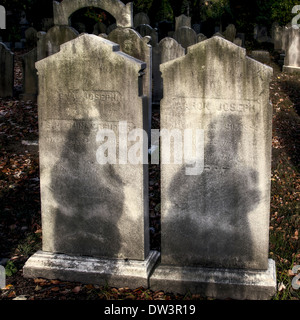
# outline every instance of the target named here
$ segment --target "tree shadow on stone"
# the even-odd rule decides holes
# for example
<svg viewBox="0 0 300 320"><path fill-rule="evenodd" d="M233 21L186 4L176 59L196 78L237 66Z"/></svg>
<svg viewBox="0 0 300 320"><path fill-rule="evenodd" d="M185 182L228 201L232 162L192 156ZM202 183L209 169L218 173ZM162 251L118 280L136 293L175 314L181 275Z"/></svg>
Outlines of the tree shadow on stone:
<svg viewBox="0 0 300 320"><path fill-rule="evenodd" d="M55 235L54 244L55 250L62 253L91 256L105 258L118 258L120 243L120 235L118 227L118 221L123 211L124 193L123 195L122 181L111 164L101 165L96 162L96 132L94 129L95 135L91 134L91 129L78 130L78 128L71 128L68 133L60 156L51 173L51 183L50 188L54 199L56 203L53 209L54 228L53 233Z"/></svg>
<svg viewBox="0 0 300 320"><path fill-rule="evenodd" d="M234 268L247 268L254 258L251 232L249 224L249 215L256 207L261 198L258 189L258 173L250 168L242 166L240 160L236 159L242 134L242 124L238 116L232 115L214 121L208 129L208 139L209 143L205 142L205 165L204 172L197 176L185 176L185 166L182 166L170 184L167 195L170 200L171 206L168 212L162 212L163 217L162 226L162 254L163 264L168 264L182 266L191 266ZM225 130L225 123L235 123L235 130Z"/></svg>

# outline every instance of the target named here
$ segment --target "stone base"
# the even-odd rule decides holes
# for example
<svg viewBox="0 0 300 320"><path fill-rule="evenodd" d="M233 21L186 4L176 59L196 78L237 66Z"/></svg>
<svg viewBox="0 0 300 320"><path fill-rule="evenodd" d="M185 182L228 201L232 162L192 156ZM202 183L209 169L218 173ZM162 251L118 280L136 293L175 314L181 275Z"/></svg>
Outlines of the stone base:
<svg viewBox="0 0 300 320"><path fill-rule="evenodd" d="M276 273L275 262L269 258L269 265L268 270L262 270L222 269L187 267L166 266L161 265L155 270L150 279L150 286L152 290L163 290L167 292L186 294L187 293L193 293L208 297L223 299L229 298L243 300L266 300L271 298L276 292Z"/></svg>
<svg viewBox="0 0 300 320"><path fill-rule="evenodd" d="M114 287L125 287L136 288L142 286L145 288L149 288L149 276L160 255L158 251L150 251L149 255L144 261L132 260L104 259L82 256L71 256L63 254L57 254L49 252L39 251L28 259L23 268L23 276L29 278L36 278L57 279L65 281L71 281L89 284L108 285Z"/></svg>
<svg viewBox="0 0 300 320"><path fill-rule="evenodd" d="M283 68L283 72L291 74L299 74L300 76L300 67L285 66L284 64Z"/></svg>

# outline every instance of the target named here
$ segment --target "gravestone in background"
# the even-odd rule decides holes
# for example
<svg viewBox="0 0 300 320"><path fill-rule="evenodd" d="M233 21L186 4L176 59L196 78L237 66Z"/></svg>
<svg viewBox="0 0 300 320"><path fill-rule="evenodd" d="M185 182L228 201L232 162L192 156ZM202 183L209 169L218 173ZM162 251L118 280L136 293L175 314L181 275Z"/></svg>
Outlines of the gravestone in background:
<svg viewBox="0 0 300 320"><path fill-rule="evenodd" d="M150 25L144 24L137 26L136 30L142 37L149 36L151 37L151 40L149 44L153 47L157 46L158 42L158 34L155 29L153 29Z"/></svg>
<svg viewBox="0 0 300 320"><path fill-rule="evenodd" d="M175 31L176 31L182 27L187 27L191 28L191 17L187 17L187 16L183 14L177 17L175 17Z"/></svg>
<svg viewBox="0 0 300 320"><path fill-rule="evenodd" d="M207 39L207 38L204 34L200 33L197 35L197 43L201 42Z"/></svg>
<svg viewBox="0 0 300 320"><path fill-rule="evenodd" d="M23 81L23 92L20 98L23 100L31 100L35 101L37 99L38 89L38 80L37 71L35 67L35 64L37 60L37 47L29 52L22 56Z"/></svg>
<svg viewBox="0 0 300 320"><path fill-rule="evenodd" d="M152 49L150 45L149 46L150 37L147 36L143 38L141 36L138 32L132 29L128 28L117 28L112 31L108 36L108 40L116 43L120 45L120 50L125 53L129 55L146 63L146 67L144 70L145 74L143 78L143 94L147 97L148 111L148 132L150 137L151 124L152 112Z"/></svg>
<svg viewBox="0 0 300 320"><path fill-rule="evenodd" d="M234 42L236 35L236 29L234 25L233 24L229 24L223 33L224 37L228 40L232 42Z"/></svg>
<svg viewBox="0 0 300 320"><path fill-rule="evenodd" d="M139 79L146 65L142 62L119 51L119 45L95 35L84 34L62 45L59 52L36 63L39 76L39 97L38 95L40 173L43 232L43 249L29 258L24 267L24 277L39 277L114 286L147 287L149 274L159 255L157 252L150 251L149 244L148 175L147 166L131 157L136 154L136 140L140 141L139 155L143 160L147 157L147 141L136 129L144 129L147 125L147 108ZM106 136L111 140L106 143Z"/></svg>
<svg viewBox="0 0 300 320"><path fill-rule="evenodd" d="M145 24L150 25L150 20L147 14L142 12L135 14L133 21L134 27L135 28L136 28L141 25Z"/></svg>
<svg viewBox="0 0 300 320"><path fill-rule="evenodd" d="M176 40L172 38L166 37L160 41L158 45L153 50L153 103L159 104L163 96L163 84L161 76L160 68L160 64L164 63L185 55L185 50Z"/></svg>
<svg viewBox="0 0 300 320"><path fill-rule="evenodd" d="M187 27L186 26L178 29L174 32L173 37L179 44L186 49L190 46L196 44L197 42L197 35L195 31L189 27Z"/></svg>
<svg viewBox="0 0 300 320"><path fill-rule="evenodd" d="M276 292L275 262L268 259L270 199L271 148L272 130L272 107L269 102L269 85L272 74L271 68L247 57L245 50L220 37L214 37L188 48L187 55L161 65L164 90L164 96L161 102L161 131L165 129L170 133L179 132L183 138L186 130L193 130L192 150L193 162L186 152L184 143L184 159L178 162L178 153L174 154L175 146L171 147L170 159L176 156L177 162L161 163L161 264L155 270L150 280L151 289L168 292L193 293L220 298L247 299L268 299ZM202 163L201 150L196 152L201 144L200 138L196 136L196 129L204 131L204 167ZM162 158L168 149L161 140L161 150Z"/></svg>
<svg viewBox="0 0 300 320"><path fill-rule="evenodd" d="M75 39L80 34L74 28L67 26L54 26L46 33L42 32L38 32L38 42L37 46L38 54L38 61L55 53L60 51L60 45L71 40Z"/></svg>
<svg viewBox="0 0 300 320"><path fill-rule="evenodd" d="M285 36L285 57L284 61L283 72L300 74L300 29L294 29L294 28L290 26L286 28L284 36Z"/></svg>
<svg viewBox="0 0 300 320"><path fill-rule="evenodd" d="M9 50L5 44L0 42L0 97L4 98L7 97L12 97L13 95L14 81L14 54Z"/></svg>

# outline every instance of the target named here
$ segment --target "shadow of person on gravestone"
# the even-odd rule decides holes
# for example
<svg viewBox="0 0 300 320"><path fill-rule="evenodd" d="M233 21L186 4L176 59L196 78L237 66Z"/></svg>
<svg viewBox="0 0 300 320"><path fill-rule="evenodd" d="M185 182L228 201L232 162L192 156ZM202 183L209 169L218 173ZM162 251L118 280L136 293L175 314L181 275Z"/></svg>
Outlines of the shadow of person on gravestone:
<svg viewBox="0 0 300 320"><path fill-rule="evenodd" d="M79 129L73 126L67 134L66 139L59 158L51 173L51 184L50 188L56 203L56 207L54 215L55 219L53 235L56 235L54 246L58 252L69 254L73 254L109 258L118 258L120 246L120 234L118 225L118 221L123 211L124 194L122 190L124 184L111 164L101 165L97 163L96 156L97 147L96 140L97 131L89 128Z"/></svg>
<svg viewBox="0 0 300 320"><path fill-rule="evenodd" d="M204 170L202 174L197 176L185 176L185 165L179 171L170 184L167 195L170 201L171 206L165 217L165 223L162 222L162 236L169 249L171 258L179 266L192 266L234 268L248 268L248 262L253 259L252 239L248 214L256 208L260 198L258 190L258 173L251 168L243 167L241 161L237 158L242 132L242 124L238 116L231 115L211 123L204 152ZM234 124L234 130L229 131L224 128L227 123ZM162 255L164 255L163 246L162 242Z"/></svg>

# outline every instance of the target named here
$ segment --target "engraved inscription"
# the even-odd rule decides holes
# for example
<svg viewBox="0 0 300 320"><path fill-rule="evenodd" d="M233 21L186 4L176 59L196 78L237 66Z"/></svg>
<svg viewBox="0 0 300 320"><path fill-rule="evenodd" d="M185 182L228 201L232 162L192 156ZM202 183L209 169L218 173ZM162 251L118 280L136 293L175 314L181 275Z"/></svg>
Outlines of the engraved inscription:
<svg viewBox="0 0 300 320"><path fill-rule="evenodd" d="M56 101L51 101L48 103L54 103L52 107L47 109L48 111L46 115L46 119L60 119L69 120L74 119L78 120L82 119L91 120L102 119L105 121L117 121L121 119L125 113L126 103L123 102L120 93L116 91L98 90L71 90L66 93L58 92Z"/></svg>
<svg viewBox="0 0 300 320"><path fill-rule="evenodd" d="M178 113L186 111L190 112L195 111L201 111L205 113L210 113L214 112L223 113L255 113L260 111L260 103L256 100L237 100L215 99L198 98L190 97L174 97L172 100L172 106L173 112Z"/></svg>

